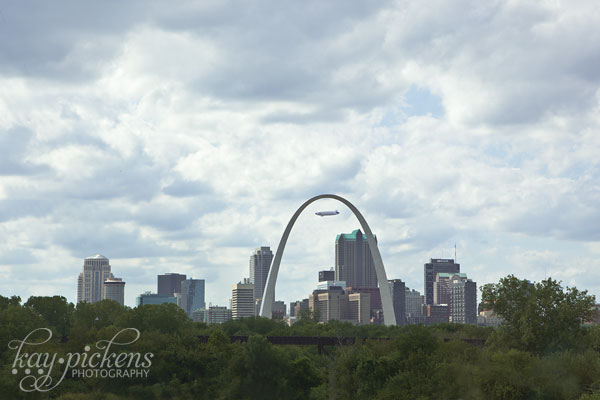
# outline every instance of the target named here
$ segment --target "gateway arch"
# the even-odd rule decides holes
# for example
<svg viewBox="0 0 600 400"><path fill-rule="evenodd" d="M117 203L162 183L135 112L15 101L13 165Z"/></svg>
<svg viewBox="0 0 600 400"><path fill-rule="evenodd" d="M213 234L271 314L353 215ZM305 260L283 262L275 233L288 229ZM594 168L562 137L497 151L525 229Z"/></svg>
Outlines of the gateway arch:
<svg viewBox="0 0 600 400"><path fill-rule="evenodd" d="M385 325L396 325L396 323L391 292L381 256L377 244L370 228L363 216L355 206L347 200L339 196L331 194L322 194L311 198L301 205L290 220L283 234L279 244L268 275L267 284L261 306L260 316L271 318L272 314L272 305L275 299L275 287L283 252L292 228L298 217L307 206L316 201L325 198L337 200L344 204L351 210L358 220L365 235L366 235L373 260L380 291Z"/></svg>

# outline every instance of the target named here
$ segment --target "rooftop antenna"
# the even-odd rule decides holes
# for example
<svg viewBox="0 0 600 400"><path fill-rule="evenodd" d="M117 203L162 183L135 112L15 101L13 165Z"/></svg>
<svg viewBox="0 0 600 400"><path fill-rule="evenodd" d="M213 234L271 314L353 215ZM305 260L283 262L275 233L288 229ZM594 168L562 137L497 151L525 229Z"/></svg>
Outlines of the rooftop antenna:
<svg viewBox="0 0 600 400"><path fill-rule="evenodd" d="M455 249L454 254L455 252L454 257L455 257L454 260L455 264L457 262L456 251L456 242L454 245L454 251Z"/></svg>

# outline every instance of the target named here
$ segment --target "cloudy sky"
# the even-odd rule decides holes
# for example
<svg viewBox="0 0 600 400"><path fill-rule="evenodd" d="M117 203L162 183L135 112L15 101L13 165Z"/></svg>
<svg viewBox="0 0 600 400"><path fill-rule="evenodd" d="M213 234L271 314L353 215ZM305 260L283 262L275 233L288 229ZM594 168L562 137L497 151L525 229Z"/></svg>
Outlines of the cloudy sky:
<svg viewBox="0 0 600 400"><path fill-rule="evenodd" d="M75 302L77 277L85 257L99 252L109 258L115 275L126 280L126 304L134 306L137 294L156 289L156 274L175 271L206 280L207 302L227 306L232 285L248 275L248 259L254 248L267 244L275 250L288 219L306 199L322 192L343 195L360 209L378 238L388 277L404 279L409 287L423 291L423 265L431 257L454 257L454 243L462 271L481 285L511 274L538 282L548 276L600 296L600 4L596 1L428 1L421 1L189 2L27 2L8 0L0 4L0 295L62 295ZM276 297L287 302L306 297L316 284L318 270L333 267L335 235L359 227L351 213L340 204L326 200L313 204L297 222L283 257ZM338 208L338 217L318 218L313 212Z"/></svg>

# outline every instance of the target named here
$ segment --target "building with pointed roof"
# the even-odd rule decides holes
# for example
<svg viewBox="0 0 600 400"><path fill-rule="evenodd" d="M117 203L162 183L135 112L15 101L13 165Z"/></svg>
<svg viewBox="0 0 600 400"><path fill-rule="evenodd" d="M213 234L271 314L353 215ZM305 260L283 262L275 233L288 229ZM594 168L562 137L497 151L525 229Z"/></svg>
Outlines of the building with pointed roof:
<svg viewBox="0 0 600 400"><path fill-rule="evenodd" d="M78 279L77 298L77 302L86 302L93 303L108 298L123 304L124 290L125 282L118 278L115 278L111 272L111 267L108 258L98 253L84 259L83 270L79 275ZM110 281L110 289L105 287L106 281Z"/></svg>

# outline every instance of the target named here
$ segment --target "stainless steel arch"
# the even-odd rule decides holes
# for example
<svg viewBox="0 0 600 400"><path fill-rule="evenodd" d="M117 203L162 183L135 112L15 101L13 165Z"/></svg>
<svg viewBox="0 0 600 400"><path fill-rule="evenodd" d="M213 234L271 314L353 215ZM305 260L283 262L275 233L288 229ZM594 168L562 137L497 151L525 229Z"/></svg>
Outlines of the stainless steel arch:
<svg viewBox="0 0 600 400"><path fill-rule="evenodd" d="M272 305L275 299L275 286L284 249L293 226L299 216L306 207L315 201L326 198L337 200L346 205L353 213L357 218L365 235L366 235L373 259L379 286L384 316L384 321L385 325L396 325L395 315L391 293L383 263L377 244L371 230L363 216L354 205L347 200L339 196L331 194L322 194L314 197L306 201L295 213L290 220L284 232L279 244L269 272L266 289L263 298L260 315L264 317L271 317L272 311Z"/></svg>

